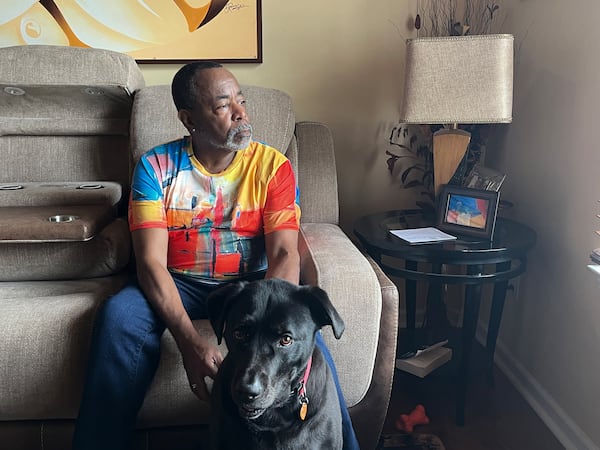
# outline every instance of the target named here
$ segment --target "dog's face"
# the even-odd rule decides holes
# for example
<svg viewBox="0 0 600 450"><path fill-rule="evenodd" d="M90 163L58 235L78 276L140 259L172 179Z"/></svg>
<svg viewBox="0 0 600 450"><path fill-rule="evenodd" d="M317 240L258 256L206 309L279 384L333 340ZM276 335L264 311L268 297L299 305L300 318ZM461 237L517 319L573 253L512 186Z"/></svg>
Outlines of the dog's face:
<svg viewBox="0 0 600 450"><path fill-rule="evenodd" d="M249 283L243 282L227 285L210 295L208 301L209 319L219 342L224 336L228 351L225 363L230 369L230 393L241 417L251 421L263 415L269 408L281 406L288 401L292 392L302 377L309 358L314 350L315 334L322 326L331 325L336 338L340 338L344 328L343 322L324 291L315 287L297 286L284 281L271 279Z"/></svg>

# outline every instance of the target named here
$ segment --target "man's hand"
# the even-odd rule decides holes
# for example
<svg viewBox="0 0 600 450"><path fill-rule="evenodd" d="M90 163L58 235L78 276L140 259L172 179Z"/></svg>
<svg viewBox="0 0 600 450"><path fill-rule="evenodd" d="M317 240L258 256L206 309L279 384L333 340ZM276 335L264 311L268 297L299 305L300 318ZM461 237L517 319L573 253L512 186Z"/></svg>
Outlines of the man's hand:
<svg viewBox="0 0 600 450"><path fill-rule="evenodd" d="M216 346L212 345L199 336L194 342L184 345L180 348L182 354L183 362L187 375L190 386L194 394L201 400L208 401L210 397L205 380L207 376L214 379L223 360L223 357L220 351Z"/></svg>

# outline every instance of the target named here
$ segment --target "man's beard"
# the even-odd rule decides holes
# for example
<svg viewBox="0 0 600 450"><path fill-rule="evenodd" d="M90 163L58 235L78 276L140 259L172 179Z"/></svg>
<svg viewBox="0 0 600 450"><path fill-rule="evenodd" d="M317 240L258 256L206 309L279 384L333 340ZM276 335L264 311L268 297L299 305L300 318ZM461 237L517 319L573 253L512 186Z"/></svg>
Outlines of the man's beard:
<svg viewBox="0 0 600 450"><path fill-rule="evenodd" d="M211 139L210 140L210 144L218 148L222 148L230 151L235 152L243 150L248 147L252 139L252 126L249 124L245 124L239 126L232 129L228 132L226 141L223 143L218 143ZM245 131L249 131L249 136L245 137L238 141L236 141L236 136L237 134Z"/></svg>

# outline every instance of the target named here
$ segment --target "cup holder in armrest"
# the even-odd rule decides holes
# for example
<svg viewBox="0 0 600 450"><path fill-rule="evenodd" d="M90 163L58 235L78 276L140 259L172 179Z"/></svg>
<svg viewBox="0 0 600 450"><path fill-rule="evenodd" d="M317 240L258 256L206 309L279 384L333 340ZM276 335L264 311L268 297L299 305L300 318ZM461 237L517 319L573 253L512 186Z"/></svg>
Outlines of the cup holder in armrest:
<svg viewBox="0 0 600 450"><path fill-rule="evenodd" d="M116 209L109 205L67 205L63 206L38 206L0 207L0 242L12 243L68 242L73 241L77 242L88 241L98 234L102 229L116 218Z"/></svg>
<svg viewBox="0 0 600 450"><path fill-rule="evenodd" d="M79 216L71 215L53 215L55 216L50 216L48 219L50 222L57 223L71 222L77 220L81 219L80 218Z"/></svg>

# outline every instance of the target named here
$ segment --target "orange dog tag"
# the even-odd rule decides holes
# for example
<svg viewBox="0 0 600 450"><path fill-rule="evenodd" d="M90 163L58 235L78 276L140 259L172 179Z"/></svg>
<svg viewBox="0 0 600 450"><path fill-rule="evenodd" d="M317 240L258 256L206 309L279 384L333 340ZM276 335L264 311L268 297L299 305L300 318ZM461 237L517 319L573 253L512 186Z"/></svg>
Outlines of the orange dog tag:
<svg viewBox="0 0 600 450"><path fill-rule="evenodd" d="M307 413L308 405L307 403L302 403L299 415L301 420L304 421L306 417Z"/></svg>

